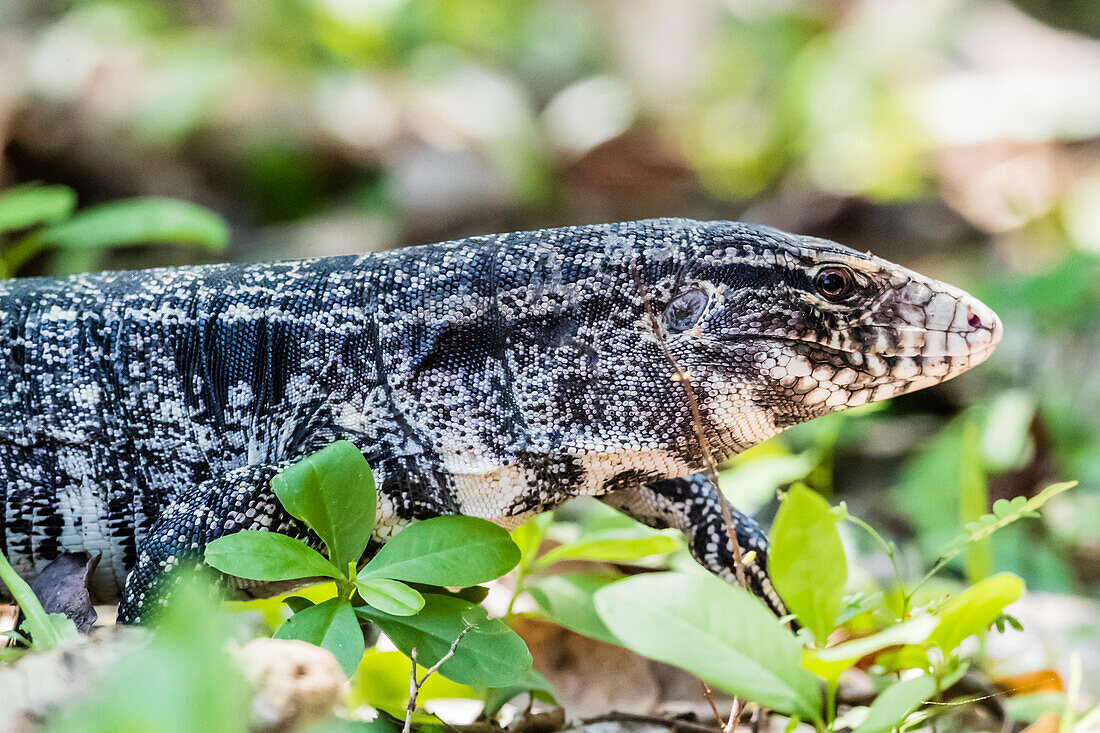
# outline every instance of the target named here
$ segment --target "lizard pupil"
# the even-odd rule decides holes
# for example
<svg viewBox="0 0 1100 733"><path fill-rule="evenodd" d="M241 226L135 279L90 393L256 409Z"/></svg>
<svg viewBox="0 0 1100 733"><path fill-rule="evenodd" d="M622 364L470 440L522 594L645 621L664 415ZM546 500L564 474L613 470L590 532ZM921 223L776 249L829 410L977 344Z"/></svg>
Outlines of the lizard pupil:
<svg viewBox="0 0 1100 733"><path fill-rule="evenodd" d="M829 267L821 270L814 278L815 287L821 295L830 300L837 300L851 293L854 287L854 279L850 271L845 268L837 267Z"/></svg>
<svg viewBox="0 0 1100 733"><path fill-rule="evenodd" d="M709 299L706 293L698 289L693 289L680 294L667 305L665 312L665 320L670 332L682 332L694 326L702 317Z"/></svg>

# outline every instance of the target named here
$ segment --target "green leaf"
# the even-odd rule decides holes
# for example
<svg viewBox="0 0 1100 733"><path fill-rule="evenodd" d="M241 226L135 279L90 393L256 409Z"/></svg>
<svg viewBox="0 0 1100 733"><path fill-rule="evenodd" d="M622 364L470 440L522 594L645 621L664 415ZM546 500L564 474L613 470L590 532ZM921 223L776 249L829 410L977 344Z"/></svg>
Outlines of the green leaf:
<svg viewBox="0 0 1100 733"><path fill-rule="evenodd" d="M406 616L414 614L421 610L425 603L424 598L418 591L399 581L381 578L357 581L356 586L360 595L367 604L387 613L398 616Z"/></svg>
<svg viewBox="0 0 1100 733"><path fill-rule="evenodd" d="M579 634L611 643L619 643L600 617L594 602L594 593L618 579L614 576L604 576L580 573L544 577L528 590L544 614L552 621Z"/></svg>
<svg viewBox="0 0 1100 733"><path fill-rule="evenodd" d="M298 595L292 595L283 598L281 602L291 609L295 614L313 606L316 605L314 601Z"/></svg>
<svg viewBox="0 0 1100 733"><path fill-rule="evenodd" d="M472 517L454 515L433 518L416 522L391 537L376 555L359 573L358 579L386 578L437 585L468 586L494 579L508 572L519 562L520 552L506 530L485 520Z"/></svg>
<svg viewBox="0 0 1100 733"><path fill-rule="evenodd" d="M55 631L58 635L62 643L79 639L80 634L74 621L62 613L56 612L49 614L48 618Z"/></svg>
<svg viewBox="0 0 1100 733"><path fill-rule="evenodd" d="M13 629L0 632L0 637L12 640L18 644L22 644L30 646L32 642L29 637ZM25 621L20 625L25 625L26 621Z"/></svg>
<svg viewBox="0 0 1100 733"><path fill-rule="evenodd" d="M1024 582L1018 577L1005 572L985 579L962 593L948 599L938 610L939 623L927 641L941 648L947 654L952 653L965 638L985 631L1001 614L1005 607L1017 600L1024 592Z"/></svg>
<svg viewBox="0 0 1100 733"><path fill-rule="evenodd" d="M769 573L776 590L802 625L811 630L818 645L822 647L833 630L843 605L843 594L847 579L847 560L837 528L838 518L820 495L800 485L795 485L783 501L772 528L769 558Z"/></svg>
<svg viewBox="0 0 1100 733"><path fill-rule="evenodd" d="M1050 499L1076 486L1076 480L1054 484L1046 487L1032 498L1016 497L1010 500L1001 499L993 503L993 512L982 516L977 520L966 525L966 532L960 536L952 543L945 556L958 551L970 544L987 538L998 530L1023 518L1033 518L1039 516L1037 512Z"/></svg>
<svg viewBox="0 0 1100 733"><path fill-rule="evenodd" d="M983 541L991 535L1025 517L1037 517L1039 508L1052 498L1076 486L1077 481L1072 481L1049 485L1032 498L1016 497L1010 500L999 500L993 503L992 513L983 515L975 521L967 523L963 532L955 537L941 552L935 564L918 585L921 585L952 560L970 544Z"/></svg>
<svg viewBox="0 0 1100 733"><path fill-rule="evenodd" d="M377 497L370 467L359 449L350 441L338 441L285 469L272 479L271 485L281 503L291 515L305 522L325 542L330 560L341 570L361 560L374 526Z"/></svg>
<svg viewBox="0 0 1100 733"><path fill-rule="evenodd" d="M967 420L965 415L952 420L937 433L922 440L914 455L902 466L892 499L893 504L916 528L915 543L926 556L935 556L938 549L952 538L959 530L960 481L964 456L963 427Z"/></svg>
<svg viewBox="0 0 1100 733"><path fill-rule="evenodd" d="M84 209L66 221L48 226L36 235L44 242L64 247L81 249L166 242L191 244L214 249L222 249L228 244L229 228L221 217L202 207L181 200L150 198L140 198L104 204Z"/></svg>
<svg viewBox="0 0 1100 733"><path fill-rule="evenodd" d="M549 527L553 521L553 516L549 513L537 515L512 531L510 536L521 552L521 564L526 567L531 565L535 558Z"/></svg>
<svg viewBox="0 0 1100 733"><path fill-rule="evenodd" d="M237 577L263 581L278 581L317 577L342 578L340 571L323 556L300 540L272 532L257 530L243 530L217 539L207 545L203 557L207 564L224 573Z"/></svg>
<svg viewBox="0 0 1100 733"><path fill-rule="evenodd" d="M604 623L623 644L646 656L682 667L730 693L786 714L820 722L822 715L822 696L819 682L800 666L800 643L754 596L711 575L661 573L637 576L610 585L595 594L595 605Z"/></svg>
<svg viewBox="0 0 1100 733"><path fill-rule="evenodd" d="M334 598L295 613L275 633L275 639L297 639L317 645L333 653L346 675L350 676L356 669L365 649L364 636L350 602L344 598Z"/></svg>
<svg viewBox="0 0 1100 733"><path fill-rule="evenodd" d="M171 601L158 618L158 624L149 643L142 643L121 663L105 668L85 695L73 700L61 710L51 711L48 728L51 733L112 733L146 731L161 733L189 733L195 731L216 731L220 733L247 733L252 693L238 666L227 652L230 622L214 600L215 594L194 579L186 578L173 592Z"/></svg>
<svg viewBox="0 0 1100 733"><path fill-rule="evenodd" d="M447 595L464 600L476 605L481 603L488 596L489 588L481 585L475 585L452 590L447 587L424 583L407 582L408 585L422 594L434 594Z"/></svg>
<svg viewBox="0 0 1100 733"><path fill-rule="evenodd" d="M546 553L535 562L536 566L544 567L566 559L604 561L633 561L654 555L670 553L681 546L680 540L670 534L662 534L638 524L637 527L603 530L584 535L575 542L556 547Z"/></svg>
<svg viewBox="0 0 1100 733"><path fill-rule="evenodd" d="M821 456L817 450L810 450L792 455L782 443L769 442L755 446L731 459L729 465L718 474L718 488L735 506L760 506L772 500L778 489L807 476L819 464Z"/></svg>
<svg viewBox="0 0 1100 733"><path fill-rule="evenodd" d="M871 705L866 718L852 733L886 733L898 727L917 706L934 695L936 688L935 680L931 676L924 675L895 683L880 694Z"/></svg>
<svg viewBox="0 0 1100 733"><path fill-rule="evenodd" d="M524 641L499 619L489 619L484 609L457 598L441 595L424 595L425 605L418 614L411 616L396 616L368 606L356 608L356 613L378 624L398 649L409 656L415 647L418 653L417 662L426 667L436 664L448 651L452 644L467 627L472 627L457 645L454 655L440 666L440 673L455 682L490 687L506 687L525 677L533 662Z"/></svg>
<svg viewBox="0 0 1100 733"><path fill-rule="evenodd" d="M389 716L381 712L377 717L371 720L353 720L336 717L331 717L318 726L312 726L306 729L312 733L400 733L403 727L400 720ZM432 726L424 725L417 730L432 731ZM417 723L417 716L413 715L413 721Z"/></svg>
<svg viewBox="0 0 1100 733"><path fill-rule="evenodd" d="M481 585L474 585L452 590L441 588L435 592L441 594L454 596L461 599L476 605L481 603L487 598L489 591L488 587Z"/></svg>
<svg viewBox="0 0 1100 733"><path fill-rule="evenodd" d="M893 625L877 633L825 648L806 652L803 656L803 663L806 669L829 681L837 681L842 673L862 658L877 651L893 646L919 644L923 643L937 626L938 620L931 616L921 616L899 624Z"/></svg>
<svg viewBox="0 0 1100 733"><path fill-rule="evenodd" d="M44 186L37 184L30 184L12 188L0 194L0 231L16 231L42 224L50 223L66 218L74 211L77 200L76 194L71 188L61 185Z"/></svg>
<svg viewBox="0 0 1100 733"><path fill-rule="evenodd" d="M543 675L532 669L527 673L526 677L514 685L506 687L488 689L485 694L483 714L491 718L495 717L505 705L520 694L531 693L535 697L545 702L554 703L556 692L551 684Z"/></svg>

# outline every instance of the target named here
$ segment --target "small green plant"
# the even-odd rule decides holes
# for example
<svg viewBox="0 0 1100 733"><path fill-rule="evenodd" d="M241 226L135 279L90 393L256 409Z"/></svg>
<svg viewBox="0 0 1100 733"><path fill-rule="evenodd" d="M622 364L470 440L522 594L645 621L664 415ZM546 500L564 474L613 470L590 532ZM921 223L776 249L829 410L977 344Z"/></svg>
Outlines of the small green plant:
<svg viewBox="0 0 1100 733"><path fill-rule="evenodd" d="M419 676L413 671L414 687L418 690L427 675L436 671L453 681L492 690L520 685L526 689L546 687L531 670L532 659L523 641L502 620L490 618L478 604L485 594L478 584L500 577L516 566L521 554L505 530L487 521L466 516L447 516L416 522L397 533L363 567L358 567L375 527L377 496L369 466L360 451L348 441L338 441L281 472L271 483L285 509L308 526L324 544L326 555L298 540L268 531L242 531L216 540L206 548L205 562L225 574L261 581L281 581L320 577L335 581L336 596L317 603L297 595L284 600L295 612L274 634L278 638L305 640L332 651L349 676L358 668L365 652L364 626L375 623L401 652L426 668Z"/></svg>
<svg viewBox="0 0 1100 733"><path fill-rule="evenodd" d="M930 572L913 585L898 574L895 588L855 603L844 597L849 565L836 525L845 520L871 532L892 558L895 551L878 533L840 507L832 509L816 492L796 485L784 499L772 530L771 575L775 586L804 630L795 634L746 591L699 572L647 574L612 583L571 582L570 593L560 591L557 602L542 604L545 611L566 610L563 625L586 627L590 635L617 641L644 655L685 668L726 691L812 725L820 732L850 727L859 733L892 731L940 715L944 709L925 704L946 692L968 669L970 661L958 651L963 640L1005 623L1004 609L1023 594L1023 581L1010 574L991 575L958 594L939 597L913 609L914 592L963 549L1021 518L1031 516L1048 500L1074 484L1053 484L1034 498L995 503L994 512L966 525L966 532L951 542ZM837 717L837 685L842 674L859 661L871 662L881 691L872 704ZM834 633L856 614L867 623L862 637L834 643Z"/></svg>
<svg viewBox="0 0 1100 733"><path fill-rule="evenodd" d="M156 198L139 198L92 206L77 212L77 196L68 186L31 183L11 188L0 193L0 279L15 276L33 257L50 250L56 250L80 262L108 248L163 242L186 244L212 249L223 249L228 242L229 232L227 225L219 216L201 207L184 201Z"/></svg>

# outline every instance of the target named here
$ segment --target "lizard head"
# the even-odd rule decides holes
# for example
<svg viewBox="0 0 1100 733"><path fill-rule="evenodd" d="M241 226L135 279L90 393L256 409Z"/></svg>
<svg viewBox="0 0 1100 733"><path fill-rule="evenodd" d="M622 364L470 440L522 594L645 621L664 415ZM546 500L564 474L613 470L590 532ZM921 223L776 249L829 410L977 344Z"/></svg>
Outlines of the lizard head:
<svg viewBox="0 0 1100 733"><path fill-rule="evenodd" d="M737 443L755 443L780 429L826 413L892 397L950 379L986 360L1002 336L1002 323L991 309L964 291L869 254L861 253L827 240L789 235L768 228L715 222L702 227L692 263L666 281L660 295L661 319L673 355L692 373L704 406L720 429L726 426L728 447L738 450ZM757 406L756 417L745 412L745 403Z"/></svg>

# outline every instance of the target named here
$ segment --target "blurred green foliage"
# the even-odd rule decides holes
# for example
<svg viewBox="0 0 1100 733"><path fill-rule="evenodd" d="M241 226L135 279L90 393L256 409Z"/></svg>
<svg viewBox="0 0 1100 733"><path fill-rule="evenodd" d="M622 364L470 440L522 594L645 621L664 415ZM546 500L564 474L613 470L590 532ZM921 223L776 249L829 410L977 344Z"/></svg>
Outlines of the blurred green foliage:
<svg viewBox="0 0 1100 733"><path fill-rule="evenodd" d="M116 666L109 680L94 691L89 700L49 726L51 733L145 732L186 733L202 730L215 730L229 733L249 731L249 689L243 676L227 653L226 645L230 637L228 618L218 610L215 598L207 586L196 577L181 585L178 597L165 614L151 643L124 664Z"/></svg>
<svg viewBox="0 0 1100 733"><path fill-rule="evenodd" d="M203 208L187 202L169 199L141 198L108 203L76 211L77 198L74 190L62 185L45 186L31 183L0 192L0 278L20 274L32 259L46 252L54 251L64 260L89 254L97 256L107 249L168 242L179 243L216 250L224 249L228 241L228 227L221 217Z"/></svg>

